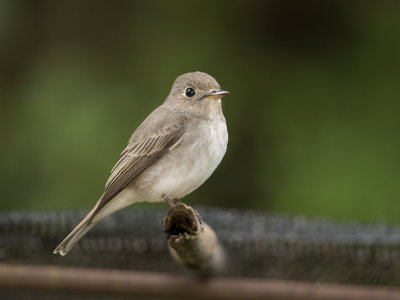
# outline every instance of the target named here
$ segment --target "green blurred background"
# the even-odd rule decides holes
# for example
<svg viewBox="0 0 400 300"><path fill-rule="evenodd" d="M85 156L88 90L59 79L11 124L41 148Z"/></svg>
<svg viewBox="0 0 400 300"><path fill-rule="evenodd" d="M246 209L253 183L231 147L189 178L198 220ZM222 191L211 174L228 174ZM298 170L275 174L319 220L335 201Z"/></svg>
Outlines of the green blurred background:
<svg viewBox="0 0 400 300"><path fill-rule="evenodd" d="M168 94L173 81L179 74L197 70L212 74L231 95L224 99L224 112L227 119L230 136L227 154L214 175L200 188L183 200L190 204L245 208L332 218L341 220L400 222L400 117L400 1L116 1L28 1L0 0L0 53L1 195L0 211L91 208L102 192L110 171L132 132L154 108L160 104Z"/></svg>

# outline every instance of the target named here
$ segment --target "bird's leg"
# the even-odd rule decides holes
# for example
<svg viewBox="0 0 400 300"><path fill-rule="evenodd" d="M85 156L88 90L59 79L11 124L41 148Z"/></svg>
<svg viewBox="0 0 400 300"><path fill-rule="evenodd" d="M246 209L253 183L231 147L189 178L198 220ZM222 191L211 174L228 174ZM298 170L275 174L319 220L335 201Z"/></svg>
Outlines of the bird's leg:
<svg viewBox="0 0 400 300"><path fill-rule="evenodd" d="M176 198L175 198L171 200L164 192L161 196L162 199L170 205L170 207L172 207L176 205L182 204L182 202L181 202Z"/></svg>
<svg viewBox="0 0 400 300"><path fill-rule="evenodd" d="M179 199L175 198L173 199L172 200L173 204L176 205L182 204L181 200L180 202Z"/></svg>
<svg viewBox="0 0 400 300"><path fill-rule="evenodd" d="M164 192L161 196L162 199L170 205L170 207L173 207L175 204L173 200L169 199L169 198Z"/></svg>

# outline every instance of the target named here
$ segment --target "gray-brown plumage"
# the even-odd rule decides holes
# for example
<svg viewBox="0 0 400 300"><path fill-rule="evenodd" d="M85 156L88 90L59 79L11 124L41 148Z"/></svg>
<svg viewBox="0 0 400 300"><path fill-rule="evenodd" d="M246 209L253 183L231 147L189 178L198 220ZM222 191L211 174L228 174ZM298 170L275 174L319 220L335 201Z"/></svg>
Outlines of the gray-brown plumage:
<svg viewBox="0 0 400 300"><path fill-rule="evenodd" d="M219 90L220 86L212 76L201 72L194 72L181 75L175 81L169 95L161 106L154 110L137 129L130 139L128 145L113 168L106 184L105 191L89 214L85 217L53 252L65 255L77 241L99 221L112 213L135 202L154 202L181 198L199 187L212 173L218 165L225 153L228 139L225 119L222 112L221 98L229 92Z"/></svg>

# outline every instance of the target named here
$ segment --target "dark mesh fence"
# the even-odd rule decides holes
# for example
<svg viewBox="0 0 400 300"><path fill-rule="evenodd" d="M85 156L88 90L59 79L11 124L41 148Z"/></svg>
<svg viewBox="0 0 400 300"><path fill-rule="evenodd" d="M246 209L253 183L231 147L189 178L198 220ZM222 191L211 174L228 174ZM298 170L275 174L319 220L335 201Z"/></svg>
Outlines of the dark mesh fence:
<svg viewBox="0 0 400 300"><path fill-rule="evenodd" d="M329 221L278 215L257 212L210 208L199 208L202 219L215 230L227 253L229 264L225 276L312 281L317 281L372 285L400 286L400 227L392 227L376 224L338 223ZM175 264L169 256L166 238L163 232L162 220L167 213L166 209L149 209L126 210L112 215L98 224L75 247L66 257L51 254L55 247L84 216L84 212L64 212L13 212L0 214L0 262L6 263L60 265L71 266L180 273L185 271Z"/></svg>

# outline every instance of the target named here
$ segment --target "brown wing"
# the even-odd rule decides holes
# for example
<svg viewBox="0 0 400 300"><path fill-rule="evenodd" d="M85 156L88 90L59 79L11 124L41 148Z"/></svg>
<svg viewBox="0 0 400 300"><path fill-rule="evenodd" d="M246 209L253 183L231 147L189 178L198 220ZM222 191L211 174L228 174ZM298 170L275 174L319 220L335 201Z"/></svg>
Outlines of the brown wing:
<svg viewBox="0 0 400 300"><path fill-rule="evenodd" d="M182 116L177 118L171 115L167 116L168 121L156 115L154 117L152 113L135 132L130 139L129 146L122 152L120 157L113 169L105 187L105 192L99 201L96 211L99 211L107 203L130 184L149 166L155 162L178 143L184 132L186 124L186 118Z"/></svg>

